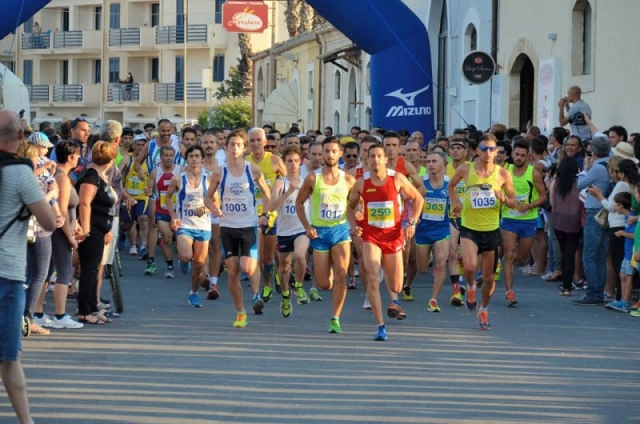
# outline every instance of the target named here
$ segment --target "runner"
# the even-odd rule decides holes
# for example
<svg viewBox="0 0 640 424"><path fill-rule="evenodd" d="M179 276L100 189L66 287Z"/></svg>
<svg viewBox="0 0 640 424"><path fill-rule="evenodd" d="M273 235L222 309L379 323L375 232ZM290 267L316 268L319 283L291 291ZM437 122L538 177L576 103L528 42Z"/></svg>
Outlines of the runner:
<svg viewBox="0 0 640 424"><path fill-rule="evenodd" d="M186 275L190 272L193 264L193 271L191 279L191 290L188 298L190 306L194 308L201 308L202 304L197 292L205 273L205 262L209 241L211 237L209 211L204 202L210 179L202 170L202 163L204 156L204 150L199 146L191 146L186 150L187 165L185 170L178 175L173 177L167 191L165 199L166 207L171 217L171 225L176 234L180 270ZM177 204L174 210L173 195L177 193Z"/></svg>
<svg viewBox="0 0 640 424"><path fill-rule="evenodd" d="M228 135L226 147L227 155L226 164L215 169L211 177L211 183L205 200L206 204L211 210L214 217L220 217L220 225L221 239L227 272L229 289L237 311L237 315L232 327L243 328L247 326L247 317L243 304L242 288L240 281L240 272L246 273L250 279L253 298L253 309L256 314L262 314L264 303L260 296L260 280L252 277L256 274L258 257L257 236L256 189L260 188L264 201L268 202L270 198L270 191L258 166L244 159L244 152L248 145L247 134L242 130L235 130ZM260 217L260 224L266 224L266 218ZM214 195L220 187L219 197Z"/></svg>
<svg viewBox="0 0 640 424"><path fill-rule="evenodd" d="M270 152L265 152L266 138L263 128L253 128L248 131L249 143L249 148L251 152L247 157L247 161L251 162L258 166L264 177L266 184L270 187L275 181L277 177L286 175L286 170L282 159L277 155ZM273 292L273 288L271 282L274 267L276 247L276 229L274 225L268 226L258 233L258 244L260 252L259 256L262 269L262 275L264 282L264 287L261 296L264 302L269 302ZM262 216L264 203L262 193L259 187L256 187L256 192L255 196L256 204L256 208L258 216ZM271 215L266 217L273 225L275 222L275 216Z"/></svg>
<svg viewBox="0 0 640 424"><path fill-rule="evenodd" d="M383 319L378 276L381 271L381 266L384 265L387 285L390 292L397 293L401 292L404 271L402 253L406 239L413 237L423 202L422 196L402 174L392 170L387 170L387 158L384 146L374 145L368 149L369 161L369 171L357 180L349 196L348 216L352 234L360 236L362 240L363 263L367 270L367 294L377 326L374 340L383 341L388 339L387 330ZM418 214L411 217L403 236L400 207L400 194L412 201ZM361 213L356 212L362 199L364 207Z"/></svg>
<svg viewBox="0 0 640 424"><path fill-rule="evenodd" d="M284 154L284 160L288 176L277 179L272 188L272 199L267 208L268 211L278 211L277 226L278 263L279 278L282 286L282 301L280 307L281 314L285 317L291 316L292 311L289 278L292 259L295 255L294 275L295 279L294 288L296 292L298 305L310 302L303 288L304 277L307 266L307 254L309 246L309 240L301 223L297 216L295 203L302 181L300 174L300 164L302 160L302 152L298 146L293 145L286 148ZM308 215L308 209L304 213Z"/></svg>
<svg viewBox="0 0 640 424"><path fill-rule="evenodd" d="M207 299L212 300L216 300L221 296L217 285L222 261L221 250L219 217L214 217L210 215L212 237L209 244L208 255L208 273L203 287L208 291ZM217 151L218 150L216 136L214 133L207 130L201 138L201 145L205 153L203 167L207 173L212 174L216 168L220 166L216 157Z"/></svg>
<svg viewBox="0 0 640 424"><path fill-rule="evenodd" d="M346 298L346 276L350 255L350 244L349 229L346 219L347 198L349 190L353 187L355 179L338 168L341 149L339 138L331 135L322 142L324 162L323 167L305 178L296 200L296 212L304 228L313 248L313 256L315 280L324 290L331 290L335 284L333 295L333 315L330 321L329 328L329 333L338 333L342 332L339 318ZM311 197L311 225L305 214L304 204ZM333 280L330 276L333 269Z"/></svg>
<svg viewBox="0 0 640 424"><path fill-rule="evenodd" d="M473 163L460 165L448 185L448 192L454 216L463 215L460 230L462 256L465 278L468 283L465 302L469 310L475 310L477 305L476 296L476 285L474 279L479 253L483 262L483 289L481 306L478 313L479 329L488 331L491 327L488 318L488 305L495 287L496 251L502 242L499 229L499 224L501 203L505 203L507 207L516 208L516 203L511 174L505 169L494 164L497 148L497 140L493 134L485 133L479 138L477 151L478 159ZM455 188L461 180L465 180L466 186L463 204L459 199Z"/></svg>
<svg viewBox="0 0 640 424"><path fill-rule="evenodd" d="M160 154L162 161L159 167L153 170L149 178L149 184L148 193L152 195L153 205L150 217L156 224L162 236L163 240L162 250L166 266L164 277L172 279L176 276L174 275L173 254L173 232L171 226L171 216L167 208L166 201L167 191L170 185L172 179L180 174L180 167L173 163L175 155L175 149L171 146L163 146L160 150ZM171 204L176 204L175 194Z"/></svg>
<svg viewBox="0 0 640 424"><path fill-rule="evenodd" d="M503 268L507 306L512 307L518 303L513 287L515 263L524 263L530 252L537 225L539 208L546 200L545 188L541 173L529 164L529 156L530 144L525 138L515 142L512 153L513 164L507 164L505 168L511 175L515 192L517 208L511 209L503 206L501 225L501 235L503 240L504 260Z"/></svg>
<svg viewBox="0 0 640 424"><path fill-rule="evenodd" d="M437 300L446 276L446 264L449 253L451 236L449 218L450 205L448 191L449 178L444 175L446 160L446 154L439 152L433 152L428 155L427 162L428 173L423 180L425 188L424 197L424 205L422 210L421 219L416 229L415 239L416 247L416 263L418 272L424 275L428 270L432 252L435 271L432 295L427 308L428 312L441 312Z"/></svg>

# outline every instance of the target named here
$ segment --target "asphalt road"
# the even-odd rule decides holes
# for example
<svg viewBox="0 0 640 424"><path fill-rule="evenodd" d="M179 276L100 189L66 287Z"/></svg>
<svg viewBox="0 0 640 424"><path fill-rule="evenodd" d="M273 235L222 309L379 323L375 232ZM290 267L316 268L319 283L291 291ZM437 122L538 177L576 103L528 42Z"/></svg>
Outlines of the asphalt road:
<svg viewBox="0 0 640 424"><path fill-rule="evenodd" d="M53 330L50 336L32 336L24 341L24 359L32 411L37 423L308 423L543 422L566 423L619 423L640 421L638 395L640 376L640 319L596 307L574 307L568 298L560 297L555 285L534 277L518 277L515 288L520 302L515 308L506 308L503 288L497 290L490 311L491 331L477 331L475 314L447 305L451 287L445 287L441 300L442 313L426 313L432 278L428 275L418 279L414 291L416 301L402 303L409 316L405 321L388 321L389 341L373 342L375 326L369 312L362 310L363 290L349 290L342 320L343 334L326 333L331 311L331 293L323 292L324 301L294 306L292 317L284 319L278 311L279 296L275 296L261 316L250 315L247 329L233 329L235 313L223 276L221 299L209 302L201 291L204 309L190 309L187 303L189 280L177 271L176 280L163 280L164 264L160 264L155 277L143 277L143 262L126 256L124 286L126 312L112 324L75 330ZM0 397L0 423L15 422L4 392ZM245 284L245 305L250 312L249 291ZM52 297L44 310L52 314Z"/></svg>

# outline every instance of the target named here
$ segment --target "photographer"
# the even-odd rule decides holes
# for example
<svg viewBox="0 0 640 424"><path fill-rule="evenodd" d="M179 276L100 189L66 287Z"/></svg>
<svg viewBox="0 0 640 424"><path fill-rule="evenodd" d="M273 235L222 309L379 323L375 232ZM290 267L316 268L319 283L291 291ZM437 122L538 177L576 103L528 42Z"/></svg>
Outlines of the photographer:
<svg viewBox="0 0 640 424"><path fill-rule="evenodd" d="M567 96L559 100L558 104L559 110L559 120L561 127L570 124L572 135L578 135L582 141L591 138L591 132L585 120L584 115L592 116L592 112L590 106L581 99L581 88L577 86L573 86L568 89Z"/></svg>

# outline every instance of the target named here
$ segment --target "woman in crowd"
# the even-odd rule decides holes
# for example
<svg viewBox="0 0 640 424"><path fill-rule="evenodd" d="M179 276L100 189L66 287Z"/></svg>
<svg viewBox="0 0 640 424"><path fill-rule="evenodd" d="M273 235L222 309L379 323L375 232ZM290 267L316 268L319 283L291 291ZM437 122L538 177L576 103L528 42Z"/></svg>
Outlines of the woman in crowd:
<svg viewBox="0 0 640 424"><path fill-rule="evenodd" d="M561 291L561 296L570 296L572 288L572 279L575 269L575 255L580 241L582 228L581 215L582 204L579 198L579 192L577 186L578 165L574 157L566 157L559 164L555 178L551 182L550 187L552 223L562 252L562 259L561 268L563 285Z"/></svg>
<svg viewBox="0 0 640 424"><path fill-rule="evenodd" d="M106 142L97 141L92 149L92 162L76 184L79 196L79 204L78 208L79 220L78 238L79 244L78 248L81 269L78 296L78 317L81 322L92 324L103 324L111 321L105 314L104 310L98 311L97 284L97 275L103 255L105 245L113 241L110 231L112 224L117 196L113 189L109 186L106 172L111 167L116 156L116 148Z"/></svg>
<svg viewBox="0 0 640 424"><path fill-rule="evenodd" d="M618 156L614 156L609 159L608 163L611 179L616 184L607 198L598 187L594 186L588 189L589 193L596 197L605 209L609 211L608 216L608 221L610 234L609 241L609 255L610 261L607 262L607 283L605 287L605 296L608 295L612 298L607 300L612 301L614 296L616 300L620 300L621 292L620 267L624 257L624 238L616 237L615 233L619 231L623 231L625 226L625 216L617 211L614 199L617 194L622 192L631 193L631 188L640 182L640 177L637 166L638 159L622 159Z"/></svg>
<svg viewBox="0 0 640 424"><path fill-rule="evenodd" d="M59 193L57 202L63 219L63 225L55 230L51 237L53 251L52 255L53 265L57 273L56 283L54 287L55 315L52 319L43 314L43 307L46 290L43 290L37 304L35 316L44 316L45 320L51 320L50 327L59 329L64 328L73 329L82 328L83 324L75 321L66 312L66 305L70 282L73 275L73 252L79 246L74 233L76 226L76 208L78 204L78 195L70 178L70 173L76 168L80 154L80 148L76 143L67 140L59 143L55 148L57 166L54 176L58 187Z"/></svg>

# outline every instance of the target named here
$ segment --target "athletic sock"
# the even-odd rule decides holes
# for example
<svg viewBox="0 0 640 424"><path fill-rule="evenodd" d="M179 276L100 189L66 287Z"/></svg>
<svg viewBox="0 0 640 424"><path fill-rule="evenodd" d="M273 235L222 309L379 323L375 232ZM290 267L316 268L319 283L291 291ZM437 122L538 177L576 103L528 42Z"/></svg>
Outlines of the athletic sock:
<svg viewBox="0 0 640 424"><path fill-rule="evenodd" d="M400 306L400 303L398 299L396 299L391 302L394 303L399 306Z"/></svg>
<svg viewBox="0 0 640 424"><path fill-rule="evenodd" d="M39 318L39 319L44 317L44 312L39 312L41 313L35 313L33 314L34 318Z"/></svg>
<svg viewBox="0 0 640 424"><path fill-rule="evenodd" d="M168 266L173 267L173 260L167 260L169 261L165 261L167 265Z"/></svg>
<svg viewBox="0 0 640 424"><path fill-rule="evenodd" d="M55 314L55 318L59 320L63 319L66 314Z"/></svg>
<svg viewBox="0 0 640 424"><path fill-rule="evenodd" d="M218 279L218 277L210 276L209 277L209 278L211 285L217 285Z"/></svg>
<svg viewBox="0 0 640 424"><path fill-rule="evenodd" d="M460 275L450 275L450 279L452 284L455 285L457 283L459 283L460 277Z"/></svg>

